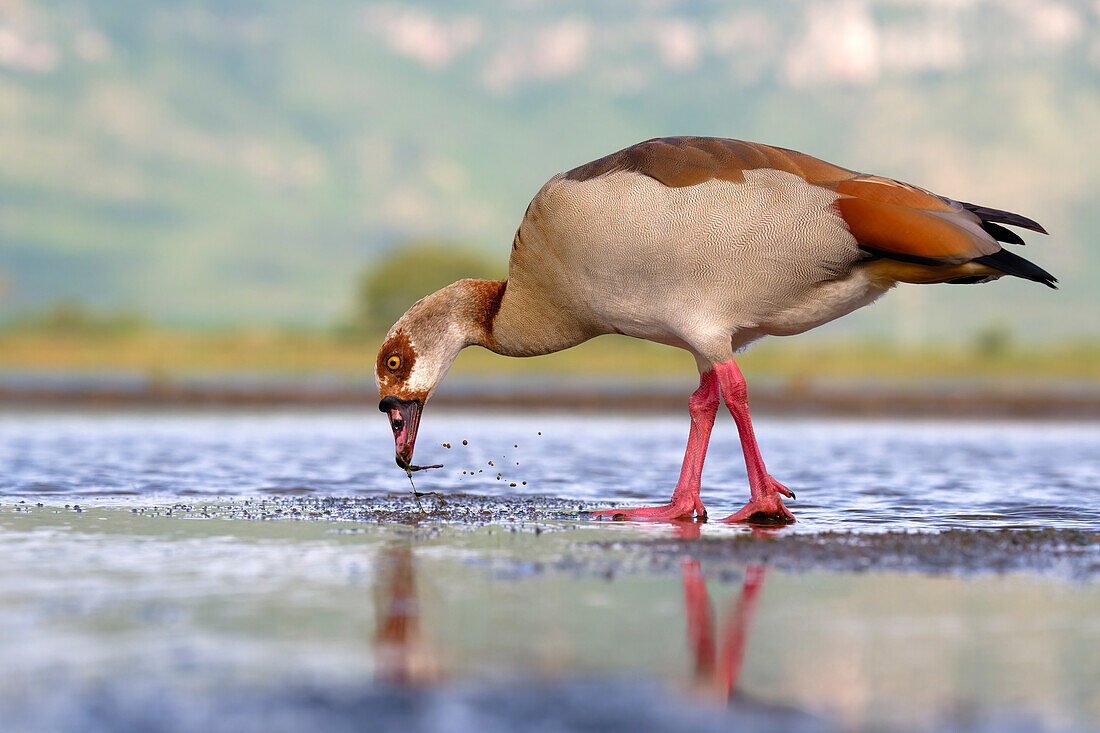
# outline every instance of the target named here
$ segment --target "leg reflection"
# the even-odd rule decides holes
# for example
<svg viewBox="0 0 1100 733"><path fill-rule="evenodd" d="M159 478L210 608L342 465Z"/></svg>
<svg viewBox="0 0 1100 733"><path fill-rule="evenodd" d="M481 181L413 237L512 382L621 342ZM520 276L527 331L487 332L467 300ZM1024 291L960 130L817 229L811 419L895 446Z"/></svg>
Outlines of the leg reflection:
<svg viewBox="0 0 1100 733"><path fill-rule="evenodd" d="M724 617L720 639L716 640L714 620L707 590L698 559L685 559L682 563L687 621L688 645L694 661L694 686L705 694L728 700L736 687L742 666L757 599L765 577L766 567L759 565L747 566L741 594Z"/></svg>
<svg viewBox="0 0 1100 733"><path fill-rule="evenodd" d="M727 699L732 696L742 668L748 637L751 627L757 599L764 580L766 568L759 565L747 566L741 594L726 616L721 636L721 650L718 656L716 671L716 681Z"/></svg>
<svg viewBox="0 0 1100 733"><path fill-rule="evenodd" d="M375 676L378 681L400 685L413 685L433 682L440 677L438 658L422 630L412 549L409 544L403 543L389 548L382 557L376 591L375 605L377 612L377 624L374 639L375 663Z"/></svg>

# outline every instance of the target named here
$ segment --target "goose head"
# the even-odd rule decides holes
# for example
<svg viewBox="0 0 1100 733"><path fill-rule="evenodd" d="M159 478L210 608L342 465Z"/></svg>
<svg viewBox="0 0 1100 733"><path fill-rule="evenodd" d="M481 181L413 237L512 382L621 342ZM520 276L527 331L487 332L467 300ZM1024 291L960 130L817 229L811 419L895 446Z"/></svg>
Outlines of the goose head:
<svg viewBox="0 0 1100 733"><path fill-rule="evenodd" d="M485 343L484 309L479 307L485 288L478 284L486 281L461 280L423 298L412 306L389 331L378 353L375 369L375 379L380 397L379 410L387 414L394 437L396 463L407 470L411 463L417 431L424 406L446 374L460 351L468 345Z"/></svg>

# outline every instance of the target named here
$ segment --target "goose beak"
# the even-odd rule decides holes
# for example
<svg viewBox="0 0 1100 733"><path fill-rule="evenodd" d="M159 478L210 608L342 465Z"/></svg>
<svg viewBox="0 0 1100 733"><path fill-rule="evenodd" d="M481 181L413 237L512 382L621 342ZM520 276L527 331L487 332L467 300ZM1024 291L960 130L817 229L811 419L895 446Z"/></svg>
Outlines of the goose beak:
<svg viewBox="0 0 1100 733"><path fill-rule="evenodd" d="M396 462L402 468L408 470L411 461L423 403L417 399L404 399L393 396L389 396L382 399L378 406L381 412L387 413L394 436Z"/></svg>

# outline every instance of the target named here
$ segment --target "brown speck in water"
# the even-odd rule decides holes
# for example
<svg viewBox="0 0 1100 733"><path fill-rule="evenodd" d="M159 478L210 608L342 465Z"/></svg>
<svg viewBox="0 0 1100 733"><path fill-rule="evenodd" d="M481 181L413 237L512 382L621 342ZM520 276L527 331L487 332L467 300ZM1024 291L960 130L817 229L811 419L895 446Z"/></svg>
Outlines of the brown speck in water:
<svg viewBox="0 0 1100 733"><path fill-rule="evenodd" d="M482 473L483 471L483 469L479 469L478 473Z"/></svg>
<svg viewBox="0 0 1100 733"><path fill-rule="evenodd" d="M451 447L452 446L448 443L443 443L442 446L447 449L450 449Z"/></svg>
<svg viewBox="0 0 1100 733"><path fill-rule="evenodd" d="M527 485L527 482L526 481L522 481L522 485Z"/></svg>
<svg viewBox="0 0 1100 733"><path fill-rule="evenodd" d="M516 444L515 443L514 448L518 448L518 444Z"/></svg>
<svg viewBox="0 0 1100 733"><path fill-rule="evenodd" d="M540 430L537 434L541 436L542 434Z"/></svg>
<svg viewBox="0 0 1100 733"><path fill-rule="evenodd" d="M488 465L490 466L494 466L493 465L492 461L488 461Z"/></svg>
<svg viewBox="0 0 1100 733"><path fill-rule="evenodd" d="M467 445L468 444L467 440L463 440L462 443L463 445Z"/></svg>

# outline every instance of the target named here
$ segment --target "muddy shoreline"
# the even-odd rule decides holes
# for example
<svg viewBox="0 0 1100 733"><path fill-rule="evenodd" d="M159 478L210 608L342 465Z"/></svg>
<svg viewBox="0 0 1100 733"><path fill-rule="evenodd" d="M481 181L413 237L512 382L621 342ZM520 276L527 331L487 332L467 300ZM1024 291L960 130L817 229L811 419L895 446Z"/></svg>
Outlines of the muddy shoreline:
<svg viewBox="0 0 1100 733"><path fill-rule="evenodd" d="M967 386L954 389L881 387L823 384L819 386L791 388L774 385L752 387L753 413L774 415L799 416L1024 419L1100 419L1100 393L1044 389L991 389ZM93 384L62 388L0 386L0 405L5 408L82 409L147 408L347 408L373 404L378 398L373 388L276 386L270 387L152 384L129 388ZM636 413L683 412L689 390L651 389L615 390L570 387L561 389L443 390L433 398L433 407L461 409L522 409Z"/></svg>
<svg viewBox="0 0 1100 733"><path fill-rule="evenodd" d="M591 519L582 513L598 507L594 503L551 497L491 497L453 493L422 496L422 512L408 493L355 498L284 496L240 501L180 503L130 508L135 519L185 519L331 523L337 534L353 534L385 527L424 541L447 533L480 530L575 536L572 552L523 564L522 573L554 571L605 578L624 572L678 574L684 557L702 561L720 574L747 565L763 565L789 572L906 573L954 576L1024 574L1058 577L1076 581L1093 581L1100 578L1100 532L1069 529L948 529L933 531L880 529L873 531L839 530L798 533L781 528L701 522L630 522ZM96 510L92 505L67 504L62 507L21 502L10 506L10 511L21 512L77 514ZM518 569L504 566L497 569L507 574Z"/></svg>

